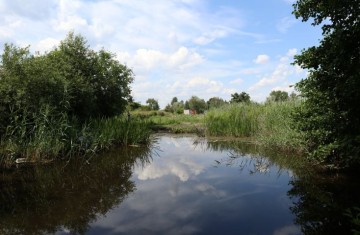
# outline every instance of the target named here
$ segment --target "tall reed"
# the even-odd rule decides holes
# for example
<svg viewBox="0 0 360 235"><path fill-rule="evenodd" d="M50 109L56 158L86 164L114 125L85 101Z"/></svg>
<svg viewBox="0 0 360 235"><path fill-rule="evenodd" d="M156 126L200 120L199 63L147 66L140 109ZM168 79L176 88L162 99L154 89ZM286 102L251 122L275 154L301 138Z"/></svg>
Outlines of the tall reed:
<svg viewBox="0 0 360 235"><path fill-rule="evenodd" d="M259 130L256 134L257 141L264 145L273 146L289 150L305 151L305 147L303 138L301 134L295 130L292 117L292 113L295 112L297 106L301 105L301 101L288 101L284 102L270 102L263 105L263 111L259 119Z"/></svg>
<svg viewBox="0 0 360 235"><path fill-rule="evenodd" d="M291 113L295 111L295 107L300 105L300 101L288 101L286 102L272 102L264 104L246 103L232 104L216 109L211 110L206 114L205 121L207 129L207 134L212 136L248 137L252 138L261 145L273 146L278 147L283 149L305 151L302 135L296 132L292 125Z"/></svg>
<svg viewBox="0 0 360 235"><path fill-rule="evenodd" d="M213 109L209 111L206 115L205 119L205 123L207 128L207 133L212 136L222 136L245 137L251 137L255 135L258 131L259 127L259 119L262 108L260 105L239 103L237 104L233 104L227 105L217 109Z"/></svg>
<svg viewBox="0 0 360 235"><path fill-rule="evenodd" d="M0 143L0 165L11 165L18 158L26 158L26 161L32 162L52 160L59 157L66 157L90 154L106 149L113 145L146 144L150 142L150 137L151 131L149 123L146 121L138 119L127 120L127 118L119 116L108 118L92 119L85 123L81 124L74 118L62 113L60 113L48 106L44 106L39 113L35 114L22 109L21 112L14 111L13 118L5 133L1 138Z"/></svg>

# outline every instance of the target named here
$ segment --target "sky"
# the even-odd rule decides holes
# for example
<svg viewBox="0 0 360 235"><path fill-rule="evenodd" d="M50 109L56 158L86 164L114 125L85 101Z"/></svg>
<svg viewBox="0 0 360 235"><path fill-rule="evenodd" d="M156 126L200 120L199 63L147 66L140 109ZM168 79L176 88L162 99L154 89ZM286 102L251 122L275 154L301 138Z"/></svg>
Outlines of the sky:
<svg viewBox="0 0 360 235"><path fill-rule="evenodd" d="M272 90L294 91L292 85L306 77L306 72L297 66L291 65L294 55L299 54L302 49L319 44L322 29L311 26L309 22L303 22L292 14L294 0L125 0L0 0L0 49L2 53L4 43L13 43L18 46L30 46L32 52L45 52L51 50L72 31L85 37L91 48L98 50L103 48L116 54L118 60L132 69L136 78L131 85L133 100L145 104L148 98L155 98L163 109L175 96L180 100L188 100L194 95L206 100L212 97L219 97L225 100L231 100L231 94L244 92L248 93L253 101L264 102Z"/></svg>

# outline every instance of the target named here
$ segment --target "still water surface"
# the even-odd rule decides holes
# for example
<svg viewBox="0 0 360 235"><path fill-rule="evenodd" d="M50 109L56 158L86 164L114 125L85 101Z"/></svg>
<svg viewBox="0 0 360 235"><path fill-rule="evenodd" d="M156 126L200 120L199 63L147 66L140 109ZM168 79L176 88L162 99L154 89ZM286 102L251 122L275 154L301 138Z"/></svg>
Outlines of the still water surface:
<svg viewBox="0 0 360 235"><path fill-rule="evenodd" d="M252 145L226 141L201 139L191 136L183 137L166 135L159 136L155 149L139 148L117 149L108 154L79 162L71 162L62 166L30 167L2 173L1 188L0 234L185 234L272 234L276 235L315 234L336 234L337 230L346 232L344 216L336 215L338 208L350 207L359 196L358 192L346 193L347 188L343 184L342 189L351 202L344 202L340 205L336 205L336 190L329 192L329 188L317 187L310 169L293 156L282 156L272 153L263 153Z"/></svg>

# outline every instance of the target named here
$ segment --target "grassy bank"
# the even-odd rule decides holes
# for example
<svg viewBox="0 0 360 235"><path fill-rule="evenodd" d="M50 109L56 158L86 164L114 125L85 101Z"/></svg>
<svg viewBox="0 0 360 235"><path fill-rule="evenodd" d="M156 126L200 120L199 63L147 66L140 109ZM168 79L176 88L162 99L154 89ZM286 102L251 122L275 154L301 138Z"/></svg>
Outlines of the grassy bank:
<svg viewBox="0 0 360 235"><path fill-rule="evenodd" d="M173 133L195 133L199 135L238 138L244 138L261 145L288 151L306 152L302 135L295 131L292 120L292 114L301 103L301 101L274 102L262 104L250 103L238 103L226 105L219 108L209 110L205 115L190 115L176 114L160 111L141 111L133 112L132 116L149 122L153 131L159 132L163 131Z"/></svg>
<svg viewBox="0 0 360 235"><path fill-rule="evenodd" d="M193 115L175 114L167 112L161 111L136 111L131 113L131 116L143 120L145 120L150 123L151 129L155 132L183 133L195 133L200 135L204 135L205 131L204 119L204 115Z"/></svg>
<svg viewBox="0 0 360 235"><path fill-rule="evenodd" d="M295 107L301 104L299 101L290 101L286 102L273 102L265 104L244 104L246 103L233 104L217 109L210 110L206 115L205 120L208 135L213 136L247 137L262 145L276 147L286 150L297 151L305 151L302 137L294 129L292 125L291 113L295 111Z"/></svg>
<svg viewBox="0 0 360 235"><path fill-rule="evenodd" d="M129 122L126 117L117 116L112 118L92 119L79 126L78 121L63 114L58 114L49 108L43 110L39 116L25 115L13 119L11 125L8 126L6 132L2 137L0 143L0 165L5 166L14 164L15 160L19 158L25 158L27 162L46 162L51 161L57 158L68 158L74 156L87 155L95 153L115 145L146 144L150 142L151 129L148 121L133 118Z"/></svg>

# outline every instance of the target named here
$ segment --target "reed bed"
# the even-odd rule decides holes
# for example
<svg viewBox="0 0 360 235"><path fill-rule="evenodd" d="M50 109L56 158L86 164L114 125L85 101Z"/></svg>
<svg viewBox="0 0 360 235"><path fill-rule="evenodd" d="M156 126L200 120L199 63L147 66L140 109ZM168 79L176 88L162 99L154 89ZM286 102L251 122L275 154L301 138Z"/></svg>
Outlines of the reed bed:
<svg viewBox="0 0 360 235"><path fill-rule="evenodd" d="M35 115L24 112L21 116L14 115L14 118L0 141L0 165L4 166L13 164L17 158L25 158L27 162L44 162L53 160L60 157L65 158L76 156L92 154L108 148L113 145L126 145L145 144L150 143L150 139L151 129L148 121L139 119L133 119L129 120L125 117L119 116L108 118L92 119L85 123L79 125L79 121L64 114L58 113L49 107L45 107L38 115Z"/></svg>
<svg viewBox="0 0 360 235"><path fill-rule="evenodd" d="M293 151L305 151L304 146L303 139L300 133L297 133L293 127L291 116L297 106L300 105L300 101L289 101L285 102L271 102L264 104L246 103L232 104L216 109L211 110L206 114L205 123L207 130L207 135L212 136L245 137L250 138L262 145L270 146Z"/></svg>
<svg viewBox="0 0 360 235"><path fill-rule="evenodd" d="M256 139L263 145L278 147L282 149L289 150L295 150L301 152L307 151L305 149L304 139L301 134L295 130L293 121L292 116L296 109L301 103L301 101L289 101L285 102L271 102L264 105L263 111L259 119L259 131L256 135Z"/></svg>
<svg viewBox="0 0 360 235"><path fill-rule="evenodd" d="M233 104L227 105L217 109L213 109L209 111L206 115L205 119L205 123L207 128L207 134L211 136L220 136L243 137L252 137L258 132L259 128L259 121L260 115L262 111L262 106L254 104L248 104L240 103L238 104Z"/></svg>

